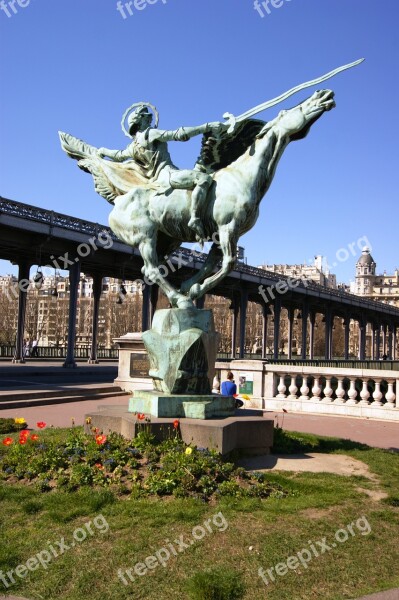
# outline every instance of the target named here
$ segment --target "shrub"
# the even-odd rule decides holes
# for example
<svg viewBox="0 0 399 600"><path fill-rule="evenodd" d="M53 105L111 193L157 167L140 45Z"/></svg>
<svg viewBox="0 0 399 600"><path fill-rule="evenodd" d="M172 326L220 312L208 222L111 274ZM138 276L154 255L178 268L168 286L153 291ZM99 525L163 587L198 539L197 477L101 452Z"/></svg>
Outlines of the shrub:
<svg viewBox="0 0 399 600"><path fill-rule="evenodd" d="M27 424L26 422L20 423L16 423L14 419L10 418L0 418L0 434L6 434L14 432L20 431L27 428Z"/></svg>

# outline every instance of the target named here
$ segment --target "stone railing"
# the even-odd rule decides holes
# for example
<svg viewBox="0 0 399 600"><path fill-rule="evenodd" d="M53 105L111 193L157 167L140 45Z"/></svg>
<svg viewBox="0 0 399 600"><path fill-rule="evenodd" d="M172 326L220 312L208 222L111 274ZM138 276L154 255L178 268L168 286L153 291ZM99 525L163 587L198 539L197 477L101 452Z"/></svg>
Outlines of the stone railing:
<svg viewBox="0 0 399 600"><path fill-rule="evenodd" d="M358 369L318 367L284 366L266 365L268 383L265 386L265 408L278 409L284 408L302 412L307 412L399 420L399 371L382 372L374 369Z"/></svg>
<svg viewBox="0 0 399 600"><path fill-rule="evenodd" d="M232 370L237 386L245 379L247 388L253 389L248 402L249 407L266 410L283 410L330 415L341 415L399 421L399 370L385 370L362 367L356 368L314 365L273 364L256 360L233 360L228 363L221 361L216 362L216 373L221 380L225 379L228 371Z"/></svg>

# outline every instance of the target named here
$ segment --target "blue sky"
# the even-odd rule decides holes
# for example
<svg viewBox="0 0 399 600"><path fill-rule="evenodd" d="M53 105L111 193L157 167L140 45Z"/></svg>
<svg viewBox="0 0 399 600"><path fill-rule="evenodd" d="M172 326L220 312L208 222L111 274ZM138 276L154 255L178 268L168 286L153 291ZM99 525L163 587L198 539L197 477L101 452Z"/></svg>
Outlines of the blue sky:
<svg viewBox="0 0 399 600"><path fill-rule="evenodd" d="M399 121L396 115L398 94L398 30L399 4L397 0L282 0L280 8L269 7L262 18L254 8L252 0L159 0L139 11L132 5L133 16L119 14L115 0L22 0L15 15L5 0L9 15L0 10L0 24L3 53L1 64L0 146L1 196L106 224L110 205L95 193L91 177L81 171L60 149L57 131L64 130L98 147L124 148L128 141L119 128L124 109L140 99L154 103L160 112L162 129L219 120L226 111L238 114L290 88L363 56L366 62L323 85L336 91L337 108L322 117L305 140L290 145L281 161L271 188L262 202L260 217L253 230L240 239L249 263L304 263L318 253L325 256L341 282L353 279L355 256L343 262L344 251L352 244L365 237L369 240L380 272L399 267L398 237L399 207L397 190ZM169 147L176 165L191 168L199 152L200 138L185 143L174 143ZM281 108L293 106L313 92L304 92L262 115L266 120L274 117ZM0 262L0 272L11 272L9 263Z"/></svg>

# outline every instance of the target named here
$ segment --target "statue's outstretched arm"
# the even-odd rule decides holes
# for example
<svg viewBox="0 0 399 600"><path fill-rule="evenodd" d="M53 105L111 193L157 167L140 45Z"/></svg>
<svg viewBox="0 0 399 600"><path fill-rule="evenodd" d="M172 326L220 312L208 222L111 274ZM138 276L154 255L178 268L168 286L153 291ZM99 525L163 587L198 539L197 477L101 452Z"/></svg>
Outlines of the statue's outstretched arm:
<svg viewBox="0 0 399 600"><path fill-rule="evenodd" d="M105 148L98 148L98 155L102 158L109 158L116 162L122 162L129 159L132 159L131 144L124 150L112 150Z"/></svg>
<svg viewBox="0 0 399 600"><path fill-rule="evenodd" d="M224 124L219 122L215 122L211 123L207 123L196 127L181 127L176 130L162 130L152 129L149 134L149 138L150 142L157 141L169 142L170 141L187 141L193 137L212 131L219 132L224 126Z"/></svg>

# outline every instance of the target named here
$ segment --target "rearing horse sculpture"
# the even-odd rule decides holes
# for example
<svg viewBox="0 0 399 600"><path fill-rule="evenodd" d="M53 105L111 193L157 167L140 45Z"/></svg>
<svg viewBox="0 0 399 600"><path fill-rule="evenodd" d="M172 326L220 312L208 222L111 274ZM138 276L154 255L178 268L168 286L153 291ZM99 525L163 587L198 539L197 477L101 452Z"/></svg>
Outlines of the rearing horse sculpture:
<svg viewBox="0 0 399 600"><path fill-rule="evenodd" d="M144 275L159 286L168 298L172 307L186 308L193 305L193 300L202 296L215 286L233 269L236 259L238 238L253 227L258 217L260 203L270 186L280 158L290 142L304 138L312 125L321 115L335 106L333 92L329 90L316 91L311 97L290 110L281 111L275 119L269 122L244 118L231 133L225 124L213 124L205 130L200 158L194 170L180 173L187 173L188 184L172 182L177 170L172 163L165 172L168 177L148 177L148 164L144 166L128 154L93 147L67 134L60 132L61 144L69 156L78 160L79 167L93 175L96 191L115 205L109 217L110 227L119 238L127 244L139 248L144 264L142 271ZM193 220L192 199L195 183L206 182L206 193L196 215L200 218L203 234L214 242L202 268L177 291L159 271L160 260L178 248L182 242L194 242L198 237L190 224ZM165 139L177 139L158 131L151 143L152 153L160 152ZM150 134L142 128L140 134L149 139ZM214 273L215 268L221 257L221 267ZM104 156L115 159L105 161ZM195 178L195 173L205 176Z"/></svg>

